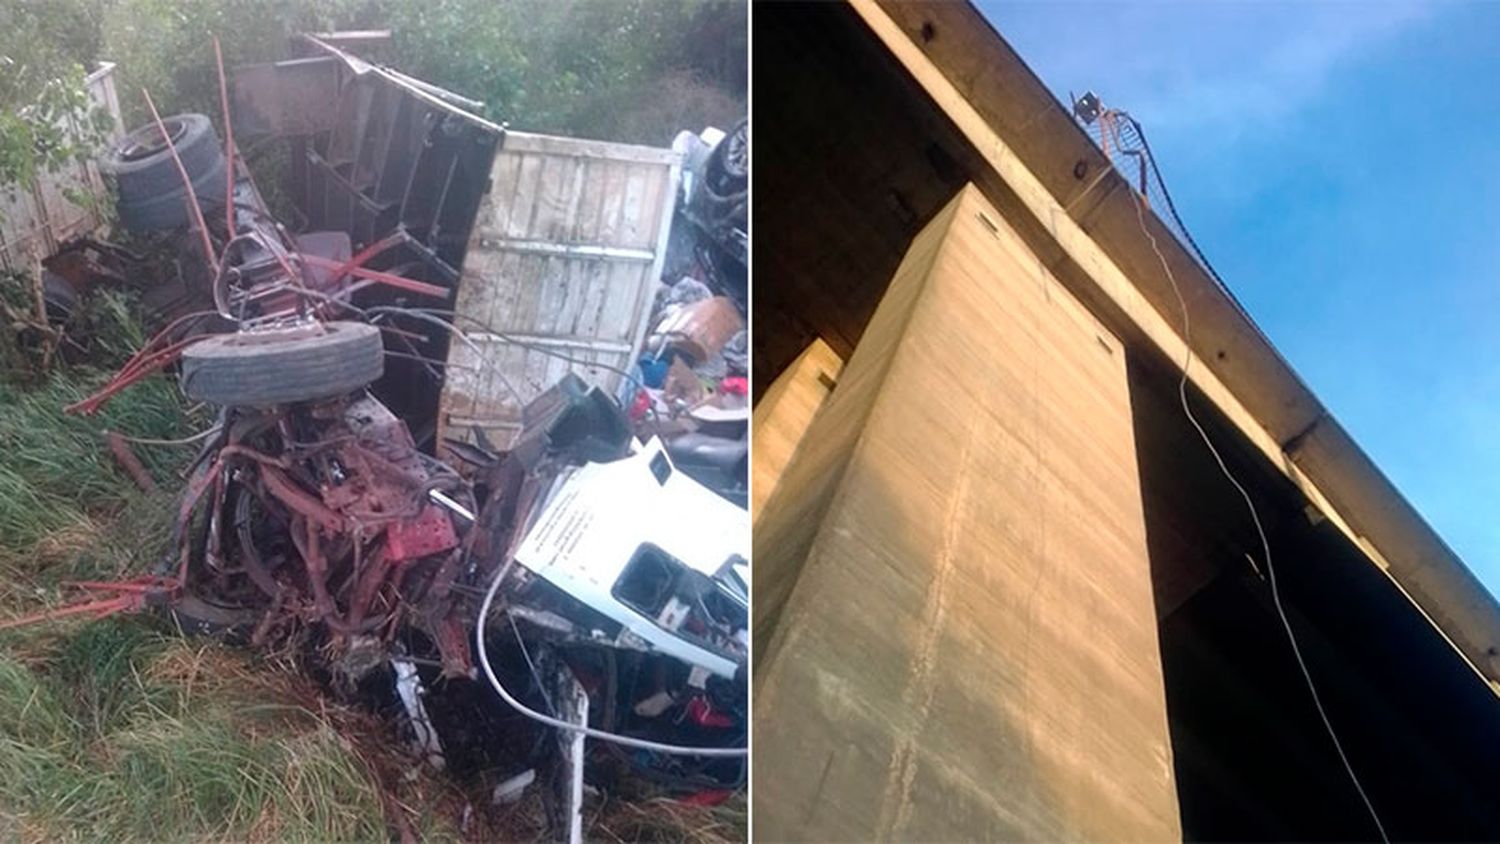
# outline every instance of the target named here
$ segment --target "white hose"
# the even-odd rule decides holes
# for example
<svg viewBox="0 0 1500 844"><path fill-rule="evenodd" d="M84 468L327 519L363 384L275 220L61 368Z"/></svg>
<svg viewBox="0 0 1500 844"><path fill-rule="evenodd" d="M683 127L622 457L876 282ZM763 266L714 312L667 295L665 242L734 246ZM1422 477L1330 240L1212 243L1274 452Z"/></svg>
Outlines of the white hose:
<svg viewBox="0 0 1500 844"><path fill-rule="evenodd" d="M529 708L508 692L494 672L487 654L485 627L495 596L508 570L507 566L501 566L490 586L480 608L477 625L479 663L492 687L508 704L527 717L554 728L583 734L587 737L608 741L631 747L669 754L712 757L748 756L748 748L720 748L671 745L630 737L571 723L545 715Z"/></svg>

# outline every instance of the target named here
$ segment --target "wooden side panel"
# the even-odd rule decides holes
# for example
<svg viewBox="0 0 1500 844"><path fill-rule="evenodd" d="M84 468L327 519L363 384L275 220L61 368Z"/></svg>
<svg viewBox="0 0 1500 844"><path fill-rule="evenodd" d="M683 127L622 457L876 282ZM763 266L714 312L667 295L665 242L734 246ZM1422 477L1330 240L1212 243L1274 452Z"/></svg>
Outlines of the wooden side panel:
<svg viewBox="0 0 1500 844"><path fill-rule="evenodd" d="M668 150L509 132L492 168L490 189L482 203L471 237L456 303L459 325L470 333L473 346L457 341L450 346L448 378L441 398L442 435L465 438L476 425L502 448L516 431L521 406L571 371L611 392L619 391L623 377L616 370L630 371L649 318L677 193L678 155Z"/></svg>
<svg viewBox="0 0 1500 844"><path fill-rule="evenodd" d="M56 172L39 174L36 185L30 190L0 190L0 269L32 273L34 261L51 255L64 243L74 238L95 232L105 221L100 209L89 203L78 204L68 197L89 197L93 203L105 204L111 201L95 162L91 160L83 163L69 164ZM86 92L94 106L112 119L113 126L104 143L112 142L123 134L118 100L113 77L114 63L102 63L86 79Z"/></svg>
<svg viewBox="0 0 1500 844"><path fill-rule="evenodd" d="M844 372L838 390L805 439L756 528L756 567L785 554L766 542L788 537L785 525L813 516L812 536L801 563L779 565L781 605L763 619L760 570L756 582L757 646L753 798L757 835L767 840L1169 840L1180 834L1124 358L1120 343L1065 291L977 191L969 187L919 237L912 250L932 253L904 264ZM818 462L844 466L820 515L803 508L808 492L791 478ZM868 407L851 435L833 409L850 384Z"/></svg>

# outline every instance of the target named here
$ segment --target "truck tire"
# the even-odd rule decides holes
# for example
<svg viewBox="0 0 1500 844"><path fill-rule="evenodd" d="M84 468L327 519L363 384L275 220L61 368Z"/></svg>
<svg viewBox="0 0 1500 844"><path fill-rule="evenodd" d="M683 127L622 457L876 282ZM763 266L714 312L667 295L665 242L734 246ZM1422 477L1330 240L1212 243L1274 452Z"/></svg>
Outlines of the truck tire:
<svg viewBox="0 0 1500 844"><path fill-rule="evenodd" d="M120 223L130 230L140 232L167 230L187 225L192 219L186 201L187 191L179 182L175 189L150 197L132 200L120 199L116 206ZM226 187L225 162L221 157L193 181L194 192L201 205L208 203L222 203Z"/></svg>
<svg viewBox="0 0 1500 844"><path fill-rule="evenodd" d="M737 199L743 197L748 190L750 143L747 119L742 119L711 151L705 166L704 185L716 199Z"/></svg>
<svg viewBox="0 0 1500 844"><path fill-rule="evenodd" d="M255 627L264 611L249 608L224 606L201 597L191 590L186 590L166 612L170 620L186 635L216 638L232 644L246 644L250 642Z"/></svg>
<svg viewBox="0 0 1500 844"><path fill-rule="evenodd" d="M68 281L50 270L43 269L43 295L46 306L48 322L54 326L63 325L71 321L74 314L78 311L80 298L77 289Z"/></svg>
<svg viewBox="0 0 1500 844"><path fill-rule="evenodd" d="M227 406L266 407L281 404L336 397L363 388L383 375L384 349L378 327L356 322L331 322L316 326L217 335L188 346L182 354L181 385L189 398Z"/></svg>
<svg viewBox="0 0 1500 844"><path fill-rule="evenodd" d="M152 123L136 129L112 144L100 158L99 166L102 173L114 179L121 202L145 200L181 189L181 176L156 126ZM192 113L169 116L163 120L185 170L194 182L223 158L217 136L210 121L205 115Z"/></svg>

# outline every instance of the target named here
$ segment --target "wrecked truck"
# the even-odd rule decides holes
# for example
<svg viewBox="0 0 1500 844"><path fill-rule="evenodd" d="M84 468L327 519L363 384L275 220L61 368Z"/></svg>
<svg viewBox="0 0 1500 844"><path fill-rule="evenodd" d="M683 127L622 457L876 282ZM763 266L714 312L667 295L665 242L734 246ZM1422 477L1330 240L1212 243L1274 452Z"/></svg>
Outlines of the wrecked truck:
<svg viewBox="0 0 1500 844"><path fill-rule="evenodd" d="M502 785L547 772L558 835L578 839L583 782L608 767L687 793L720 794L743 785L746 775L749 523L744 507L677 468L672 444L697 430L704 415L730 427L725 441L744 443L744 367L722 351L744 315L700 297L670 304L713 313L712 363L673 351L689 332L671 333L650 355L679 367L675 392L645 385L642 352L650 328L664 319L658 289L678 192L679 156L671 151L511 132L472 113L474 102L347 53L337 35L301 38L301 58L236 71L222 141L194 114L165 117L124 137L110 153L124 225L173 237L187 266L166 324L99 393L70 408L86 414L138 379L175 367L184 394L218 408L217 422L201 435L172 529L171 553L154 572L126 582L79 584L86 598L47 617L162 607L186 630L224 636L256 647L294 648L332 689L403 713L415 751L436 767L511 774ZM237 145L271 139L291 147L295 221L271 213Z"/></svg>

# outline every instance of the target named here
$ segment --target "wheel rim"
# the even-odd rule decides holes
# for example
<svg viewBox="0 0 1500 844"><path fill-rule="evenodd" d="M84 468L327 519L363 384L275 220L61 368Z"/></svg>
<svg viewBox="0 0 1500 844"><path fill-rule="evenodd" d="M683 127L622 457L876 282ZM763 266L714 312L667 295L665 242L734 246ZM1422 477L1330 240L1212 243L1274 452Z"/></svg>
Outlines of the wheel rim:
<svg viewBox="0 0 1500 844"><path fill-rule="evenodd" d="M165 138L160 130L155 126L148 126L128 136L120 152L120 158L127 162L134 162L156 155L167 148L167 138L175 146L186 135L187 127L183 121L173 118L168 118L163 123L167 131Z"/></svg>
<svg viewBox="0 0 1500 844"><path fill-rule="evenodd" d="M735 132L725 141L726 147L724 160L726 171L737 177L744 177L748 175L749 159L748 124L741 124Z"/></svg>

